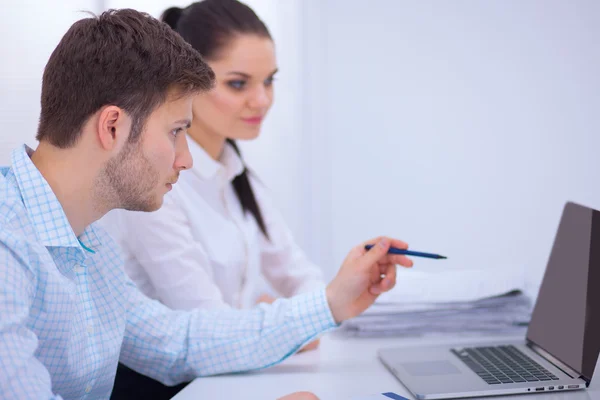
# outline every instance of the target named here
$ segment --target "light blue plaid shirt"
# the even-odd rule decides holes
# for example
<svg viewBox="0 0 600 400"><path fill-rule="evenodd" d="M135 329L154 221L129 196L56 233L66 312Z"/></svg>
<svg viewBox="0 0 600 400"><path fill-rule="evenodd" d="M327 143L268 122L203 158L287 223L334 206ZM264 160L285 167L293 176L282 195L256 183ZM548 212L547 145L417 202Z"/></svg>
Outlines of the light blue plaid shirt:
<svg viewBox="0 0 600 400"><path fill-rule="evenodd" d="M93 223L80 237L76 237L57 198L29 157L31 150L24 146L12 152L12 167L0 169L0 399L96 399L110 397L118 361L144 374L168 384L173 384L200 376L267 367L283 360L319 334L335 326L324 292L318 291L247 311L173 311L141 294L125 274L117 248L107 234Z"/></svg>

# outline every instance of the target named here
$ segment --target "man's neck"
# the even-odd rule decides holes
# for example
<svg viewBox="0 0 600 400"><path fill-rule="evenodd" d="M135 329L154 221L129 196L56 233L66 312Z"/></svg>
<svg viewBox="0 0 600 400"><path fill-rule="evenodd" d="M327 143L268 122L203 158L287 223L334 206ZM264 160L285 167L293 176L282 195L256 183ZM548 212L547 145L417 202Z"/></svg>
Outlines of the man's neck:
<svg viewBox="0 0 600 400"><path fill-rule="evenodd" d="M94 160L80 150L70 149L60 149L46 143L41 143L31 156L31 160L48 183L60 203L71 226L76 236L81 235L87 226L104 215L107 211L100 210L94 202L92 189L97 171L94 165Z"/></svg>

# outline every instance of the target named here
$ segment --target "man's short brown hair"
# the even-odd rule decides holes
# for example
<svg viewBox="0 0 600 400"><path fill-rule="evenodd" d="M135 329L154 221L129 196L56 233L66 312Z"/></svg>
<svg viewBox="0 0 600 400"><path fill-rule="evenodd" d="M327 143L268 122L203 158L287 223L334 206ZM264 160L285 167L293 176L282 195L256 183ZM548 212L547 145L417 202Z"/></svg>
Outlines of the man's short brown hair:
<svg viewBox="0 0 600 400"><path fill-rule="evenodd" d="M171 89L175 89L183 96L210 89L214 83L214 73L197 52L167 25L144 13L129 9L106 11L97 17L85 18L73 24L53 52L44 70L41 101L41 113L37 136L38 141L45 140L61 148L68 148L77 142L84 124L93 114L106 105L115 105L125 110L132 119L130 142L136 141L141 133L147 118L155 108L164 103Z"/></svg>

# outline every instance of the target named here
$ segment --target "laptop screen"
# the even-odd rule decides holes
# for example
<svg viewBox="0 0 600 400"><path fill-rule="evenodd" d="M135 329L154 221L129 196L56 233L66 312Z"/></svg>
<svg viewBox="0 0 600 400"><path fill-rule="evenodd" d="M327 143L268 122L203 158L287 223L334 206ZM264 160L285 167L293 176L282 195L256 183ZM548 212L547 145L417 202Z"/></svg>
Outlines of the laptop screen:
<svg viewBox="0 0 600 400"><path fill-rule="evenodd" d="M600 349L600 212L574 203L567 203L564 209L527 334L526 338L589 380L592 378Z"/></svg>

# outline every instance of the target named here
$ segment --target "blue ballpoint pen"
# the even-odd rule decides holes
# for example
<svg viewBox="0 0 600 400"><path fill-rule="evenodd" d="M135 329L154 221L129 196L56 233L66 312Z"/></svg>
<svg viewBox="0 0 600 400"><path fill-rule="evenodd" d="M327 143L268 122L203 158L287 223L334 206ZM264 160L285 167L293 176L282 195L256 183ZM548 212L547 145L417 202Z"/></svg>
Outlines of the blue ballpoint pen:
<svg viewBox="0 0 600 400"><path fill-rule="evenodd" d="M441 255L429 253L400 249L393 247L389 247L388 254L406 255L411 256L428 258L435 259L446 259L447 257ZM374 246L372 245L365 245L365 249L368 250Z"/></svg>

